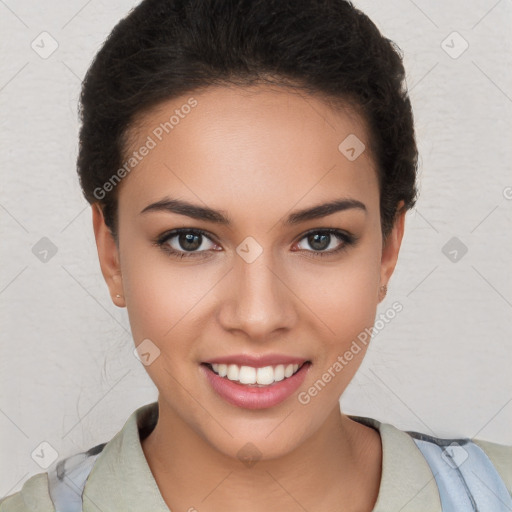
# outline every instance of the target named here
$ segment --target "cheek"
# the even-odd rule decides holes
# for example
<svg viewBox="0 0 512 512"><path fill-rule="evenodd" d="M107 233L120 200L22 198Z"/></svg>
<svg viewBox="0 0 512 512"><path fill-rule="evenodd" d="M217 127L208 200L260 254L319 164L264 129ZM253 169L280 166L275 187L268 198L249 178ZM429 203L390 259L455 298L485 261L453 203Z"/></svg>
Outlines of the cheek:
<svg viewBox="0 0 512 512"><path fill-rule="evenodd" d="M363 361L371 339L370 330L374 323L377 304L376 296L379 276L379 267L375 268L374 258L358 255L358 262L340 269L340 273L331 273L322 290L313 295L308 305L315 314L314 324L310 328L310 332L315 334L319 348L316 363L310 384L299 397L299 403L312 405L315 409L318 422L325 416L325 411L335 406L356 373ZM307 287L313 290L311 282Z"/></svg>
<svg viewBox="0 0 512 512"><path fill-rule="evenodd" d="M206 261L181 262L168 256L161 248L153 246L150 241L138 237L133 234L124 238L131 241L126 247L121 247L121 268L128 315L134 342L136 346L146 339L151 340L158 348L162 357L158 359L159 364L146 367L151 376L162 365L176 373L185 373L190 370L183 366L183 361L194 361L199 350L197 341L201 334L209 329L206 324L212 316L205 310L209 307L216 283L221 279L226 270L217 268Z"/></svg>
<svg viewBox="0 0 512 512"><path fill-rule="evenodd" d="M123 284L127 298L127 306L130 323L136 344L141 339L147 338L154 339L155 343L162 344L169 340L177 338L185 339L187 327L195 324L195 314L199 311L198 305L211 285L203 272L185 271L180 269L176 263L172 264L166 261L165 256L146 255L139 258L127 258L123 278Z"/></svg>
<svg viewBox="0 0 512 512"><path fill-rule="evenodd" d="M310 265L309 271L302 271L300 278L296 280L298 295L305 298L305 303L311 311L311 316L321 330L334 345L342 345L355 337L362 331L373 324L378 303L378 289L380 273L380 259L377 244L370 241L346 254L338 263L328 267Z"/></svg>

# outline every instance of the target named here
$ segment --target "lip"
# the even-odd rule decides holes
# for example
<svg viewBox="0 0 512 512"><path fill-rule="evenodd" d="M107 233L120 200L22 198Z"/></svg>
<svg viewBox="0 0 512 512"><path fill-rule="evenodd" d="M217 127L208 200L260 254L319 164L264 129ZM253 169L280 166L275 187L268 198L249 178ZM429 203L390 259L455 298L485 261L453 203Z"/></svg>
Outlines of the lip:
<svg viewBox="0 0 512 512"><path fill-rule="evenodd" d="M305 379L311 363L307 360L296 373L290 377L275 383L268 386L260 387L253 385L242 384L217 375L207 364L203 363L199 365L209 384L216 393L227 402L240 408L247 409L263 409L273 407L283 402L288 398L301 386ZM226 359L217 359L220 361L226 361ZM261 365L269 365L267 363Z"/></svg>
<svg viewBox="0 0 512 512"><path fill-rule="evenodd" d="M281 364L285 365L292 364L297 364L301 365L309 360L305 358L290 356L282 354L270 353L268 354L257 355L245 354L233 354L215 358L204 361L204 363L213 364L235 364L241 366L249 366L257 368L268 366L276 366Z"/></svg>

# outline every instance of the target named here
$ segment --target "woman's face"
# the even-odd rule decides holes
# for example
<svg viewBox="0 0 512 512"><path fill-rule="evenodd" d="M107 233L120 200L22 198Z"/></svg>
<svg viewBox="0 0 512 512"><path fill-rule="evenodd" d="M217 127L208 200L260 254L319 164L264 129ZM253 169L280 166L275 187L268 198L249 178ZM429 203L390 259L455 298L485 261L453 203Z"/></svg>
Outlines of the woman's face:
<svg viewBox="0 0 512 512"><path fill-rule="evenodd" d="M141 358L159 393L161 419L171 417L185 425L219 451L234 458L246 443L252 443L264 459L288 453L318 431L331 415L339 413L339 399L361 363L368 345L357 341L357 353L352 342L374 323L380 285L387 283L394 269L403 232L404 214L400 216L385 248L382 244L377 173L369 151L366 129L356 114L336 113L318 98L264 86L249 88L211 88L167 102L144 116L132 141L127 161L135 150L137 162L119 185L119 252L105 226L99 210L93 209L95 230L103 274L118 305L126 305L135 344L141 344ZM283 370L292 363L305 365L293 377L283 379ZM218 361L217 373L230 372L225 377L217 375L204 363ZM345 200L346 208L318 208ZM249 383L256 376L264 386L238 383L237 378ZM168 200L169 208L150 206ZM171 232L177 229L185 230L180 236Z"/></svg>

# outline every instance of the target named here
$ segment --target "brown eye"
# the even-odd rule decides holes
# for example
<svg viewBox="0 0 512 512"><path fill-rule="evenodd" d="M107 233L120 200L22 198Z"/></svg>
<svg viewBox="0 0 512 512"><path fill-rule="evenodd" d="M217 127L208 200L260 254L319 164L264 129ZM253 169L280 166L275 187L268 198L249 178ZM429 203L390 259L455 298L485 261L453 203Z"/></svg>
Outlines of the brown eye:
<svg viewBox="0 0 512 512"><path fill-rule="evenodd" d="M311 231L301 238L301 241L306 239L306 243L312 250L305 248L300 249L311 253L315 256L334 255L346 249L350 246L355 244L357 240L355 236L340 230L334 229L327 229L325 230L319 230Z"/></svg>
<svg viewBox="0 0 512 512"><path fill-rule="evenodd" d="M191 234L193 233L185 234L182 233L177 235L177 242L181 249L188 251L195 251L201 246L202 242L202 234Z"/></svg>
<svg viewBox="0 0 512 512"><path fill-rule="evenodd" d="M175 256L180 258L189 257L201 257L216 245L205 232L198 230L186 229L182 228L163 235L154 243L171 256Z"/></svg>

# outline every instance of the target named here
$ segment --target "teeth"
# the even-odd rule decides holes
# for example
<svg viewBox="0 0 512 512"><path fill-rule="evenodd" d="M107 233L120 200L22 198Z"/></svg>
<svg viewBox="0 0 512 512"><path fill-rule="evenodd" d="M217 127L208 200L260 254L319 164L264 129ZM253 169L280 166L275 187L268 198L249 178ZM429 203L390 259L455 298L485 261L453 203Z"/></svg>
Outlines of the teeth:
<svg viewBox="0 0 512 512"><path fill-rule="evenodd" d="M239 367L235 365L231 364L233 365L229 365L227 369L227 378L230 380L238 380L239 378Z"/></svg>
<svg viewBox="0 0 512 512"><path fill-rule="evenodd" d="M238 379L240 383L245 384L255 384L256 382L257 371L255 368L246 366L242 366L239 370Z"/></svg>
<svg viewBox="0 0 512 512"><path fill-rule="evenodd" d="M242 384L247 384L270 385L292 376L299 368L299 364L269 366L258 368L247 366L239 366L235 364L219 364L215 363L211 365L215 373L222 377L226 377L230 380L239 382Z"/></svg>
<svg viewBox="0 0 512 512"><path fill-rule="evenodd" d="M273 368L271 366L267 366L267 367L258 368L256 374L256 382L259 384L263 385L267 385L271 384L275 381L274 372Z"/></svg>
<svg viewBox="0 0 512 512"><path fill-rule="evenodd" d="M228 366L225 364L217 364L215 365L217 368L217 372L221 377L225 377L227 374L227 370Z"/></svg>

